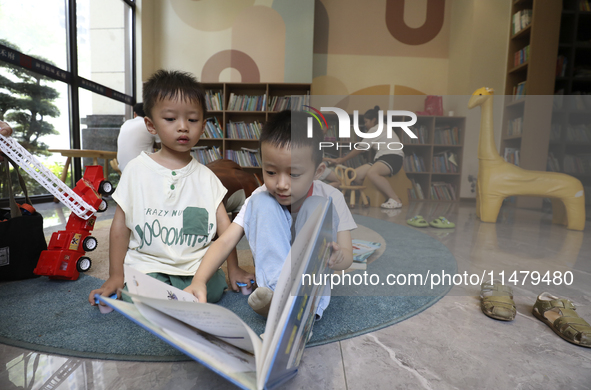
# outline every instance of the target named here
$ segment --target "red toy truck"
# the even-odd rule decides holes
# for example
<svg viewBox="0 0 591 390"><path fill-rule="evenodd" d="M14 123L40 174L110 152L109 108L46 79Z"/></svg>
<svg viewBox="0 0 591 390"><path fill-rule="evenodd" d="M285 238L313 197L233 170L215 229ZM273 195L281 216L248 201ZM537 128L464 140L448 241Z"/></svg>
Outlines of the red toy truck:
<svg viewBox="0 0 591 390"><path fill-rule="evenodd" d="M71 212L65 230L53 233L47 250L42 252L34 273L38 275L44 275L52 279L77 280L80 272L84 272L91 268L91 259L85 256L86 252L96 249L98 242L90 234L94 227L96 216L94 215L84 219ZM82 198L85 202L96 210L103 213L107 208L107 204L101 195L110 195L114 190L110 182L104 179L102 166L87 166L82 179L78 181L73 191Z"/></svg>

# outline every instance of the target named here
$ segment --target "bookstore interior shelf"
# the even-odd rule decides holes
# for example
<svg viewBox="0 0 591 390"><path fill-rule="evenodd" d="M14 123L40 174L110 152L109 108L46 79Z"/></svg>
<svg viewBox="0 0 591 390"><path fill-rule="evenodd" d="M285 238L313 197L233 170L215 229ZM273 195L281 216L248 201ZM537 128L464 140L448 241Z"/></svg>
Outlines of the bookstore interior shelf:
<svg viewBox="0 0 591 390"><path fill-rule="evenodd" d="M262 126L270 117L274 113L284 109L297 108L309 104L310 84L294 83L202 83L206 91L207 121L206 129L198 144L193 150L194 156L201 162L205 164L217 159L224 158L232 159L244 168L260 172L260 155L258 151L258 140Z"/></svg>

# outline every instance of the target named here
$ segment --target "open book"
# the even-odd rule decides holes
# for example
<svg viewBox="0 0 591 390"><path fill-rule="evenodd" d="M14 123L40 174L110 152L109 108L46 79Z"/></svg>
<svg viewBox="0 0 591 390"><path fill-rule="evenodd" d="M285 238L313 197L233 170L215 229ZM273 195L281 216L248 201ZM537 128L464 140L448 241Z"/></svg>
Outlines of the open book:
<svg viewBox="0 0 591 390"><path fill-rule="evenodd" d="M327 266L331 251L332 233L332 208L328 199L326 204L315 211L299 233L284 264L273 298L267 320L263 340L232 311L218 305L196 302L192 295L156 280L130 268L125 267L125 279L133 304L104 297L97 297L103 302L153 334L243 389L271 389L283 383L295 375L314 322L316 310L324 286L304 282L316 275L318 279L330 271Z"/></svg>

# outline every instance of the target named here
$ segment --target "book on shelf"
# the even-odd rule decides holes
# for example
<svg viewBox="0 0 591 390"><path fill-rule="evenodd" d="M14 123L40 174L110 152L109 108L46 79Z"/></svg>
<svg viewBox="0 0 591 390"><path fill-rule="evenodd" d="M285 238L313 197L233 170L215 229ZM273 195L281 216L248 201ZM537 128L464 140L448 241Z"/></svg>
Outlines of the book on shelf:
<svg viewBox="0 0 591 390"><path fill-rule="evenodd" d="M263 340L233 312L219 305L195 302L192 295L125 266L125 277L129 292L121 292L130 297L133 303L126 302L96 295L98 299L157 337L228 380L243 389L269 389L278 387L296 374L315 320L315 314L324 286L313 282L330 272L327 265L331 253L332 229L332 207L329 201L314 212L297 236L285 261L276 287L266 323Z"/></svg>
<svg viewBox="0 0 591 390"><path fill-rule="evenodd" d="M237 95L231 92L229 99L228 106L228 110L233 111L265 111L266 107L266 101L267 97L266 94L249 96L250 95Z"/></svg>
<svg viewBox="0 0 591 390"><path fill-rule="evenodd" d="M512 34L514 35L526 28L531 24L532 13L532 9L523 9L525 10L520 10L513 14L512 21Z"/></svg>
<svg viewBox="0 0 591 390"><path fill-rule="evenodd" d="M309 95L303 95L301 96L297 95L291 96L273 96L269 104L268 111L281 111L289 109L295 111L302 111L304 105L309 106Z"/></svg>
<svg viewBox="0 0 591 390"><path fill-rule="evenodd" d="M367 160L364 154L360 154L344 162L343 165L348 166L346 167L356 168L365 164L367 164Z"/></svg>
<svg viewBox="0 0 591 390"><path fill-rule="evenodd" d="M551 151L548 155L547 162L547 166L546 170L548 171L555 172L560 172L560 167L559 160L554 156L552 152Z"/></svg>
<svg viewBox="0 0 591 390"><path fill-rule="evenodd" d="M205 97L206 109L209 111L219 111L223 110L223 104L224 96L222 92L220 91L206 90Z"/></svg>
<svg viewBox="0 0 591 390"><path fill-rule="evenodd" d="M578 175L591 175L591 154L584 154L574 155L566 154L563 159L563 168L565 173L573 174Z"/></svg>
<svg viewBox="0 0 591 390"><path fill-rule="evenodd" d="M221 149L217 146L208 147L210 146L196 146L191 149L191 155L198 160L201 164L205 165L222 158Z"/></svg>
<svg viewBox="0 0 591 390"><path fill-rule="evenodd" d="M434 133L434 144L445 145L459 145L460 141L460 137L459 128L457 127L444 126L442 127L435 128Z"/></svg>
<svg viewBox="0 0 591 390"><path fill-rule="evenodd" d="M335 125L329 125L324 135L324 141L331 142L335 142L337 139L337 126Z"/></svg>
<svg viewBox="0 0 591 390"><path fill-rule="evenodd" d="M410 129L418 138L411 138L405 131L402 135L402 144L426 144L428 139L428 131L425 125L419 126L411 126Z"/></svg>
<svg viewBox="0 0 591 390"><path fill-rule="evenodd" d="M262 165L260 157L260 153L258 153L258 150L253 149L241 148L241 150L234 150L230 149L226 150L225 158L233 161L243 167L259 167Z"/></svg>
<svg viewBox="0 0 591 390"><path fill-rule="evenodd" d="M432 173L459 173L458 161L458 157L456 153L449 151L441 151L443 152L434 153L432 161Z"/></svg>
<svg viewBox="0 0 591 390"><path fill-rule="evenodd" d="M550 142L555 143L557 143L561 141L561 125L556 123L552 123L551 128L550 138Z"/></svg>
<svg viewBox="0 0 591 390"><path fill-rule="evenodd" d="M516 52L515 51L514 60L514 66L516 67L528 61L529 59L529 45L528 45L521 49Z"/></svg>
<svg viewBox="0 0 591 390"><path fill-rule="evenodd" d="M578 143L580 144L591 143L591 124L587 125L583 124L579 124L577 125L568 125L566 129L566 141L570 143Z"/></svg>
<svg viewBox="0 0 591 390"><path fill-rule="evenodd" d="M579 0L579 10L582 11L588 12L591 11L591 6L589 1L587 0Z"/></svg>
<svg viewBox="0 0 591 390"><path fill-rule="evenodd" d="M420 183L416 182L415 180L411 179L412 186L413 187L407 190L408 192L409 198L413 199L424 200L425 198Z"/></svg>
<svg viewBox="0 0 591 390"><path fill-rule="evenodd" d="M516 137L522 135L523 129L523 117L518 117L507 121L509 122L508 123L507 130L507 136L510 137Z"/></svg>
<svg viewBox="0 0 591 390"><path fill-rule="evenodd" d="M513 91L513 97L515 101L520 100L524 98L526 94L526 81L523 81L514 86Z"/></svg>
<svg viewBox="0 0 591 390"><path fill-rule="evenodd" d="M505 160L506 161L513 164L517 166L519 166L519 157L520 151L518 148L514 148L506 147L504 151L504 156L503 156Z"/></svg>
<svg viewBox="0 0 591 390"><path fill-rule="evenodd" d="M216 117L211 117L206 119L206 124L203 135L204 137L202 138L215 138L219 139L223 138L223 133L220 125Z"/></svg>
<svg viewBox="0 0 591 390"><path fill-rule="evenodd" d="M403 161L404 171L408 173L417 173L426 172L424 160L422 156L418 156L414 151L413 154L405 155Z"/></svg>
<svg viewBox="0 0 591 390"><path fill-rule="evenodd" d="M261 134L262 126L261 122L255 121L251 123L246 123L242 121L236 122L229 121L227 125L227 137L235 139L259 139Z"/></svg>
<svg viewBox="0 0 591 390"><path fill-rule="evenodd" d="M556 69L555 77L565 77L566 73L566 69L567 67L568 61L567 57L563 55L559 55L557 58Z"/></svg>
<svg viewBox="0 0 591 390"><path fill-rule="evenodd" d="M451 201L456 200L456 194L454 185L450 183L446 182L431 182L431 200L444 200Z"/></svg>

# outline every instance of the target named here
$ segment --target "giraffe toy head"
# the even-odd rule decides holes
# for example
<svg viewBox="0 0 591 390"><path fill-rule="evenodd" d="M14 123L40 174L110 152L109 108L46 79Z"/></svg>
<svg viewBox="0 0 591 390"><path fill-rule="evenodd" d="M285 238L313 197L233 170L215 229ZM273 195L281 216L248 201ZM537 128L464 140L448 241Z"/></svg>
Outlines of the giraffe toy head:
<svg viewBox="0 0 591 390"><path fill-rule="evenodd" d="M491 88L486 87L482 87L482 88L477 89L472 95L468 103L468 108L471 109L477 106L479 106L483 104L488 98L494 94L494 90Z"/></svg>

